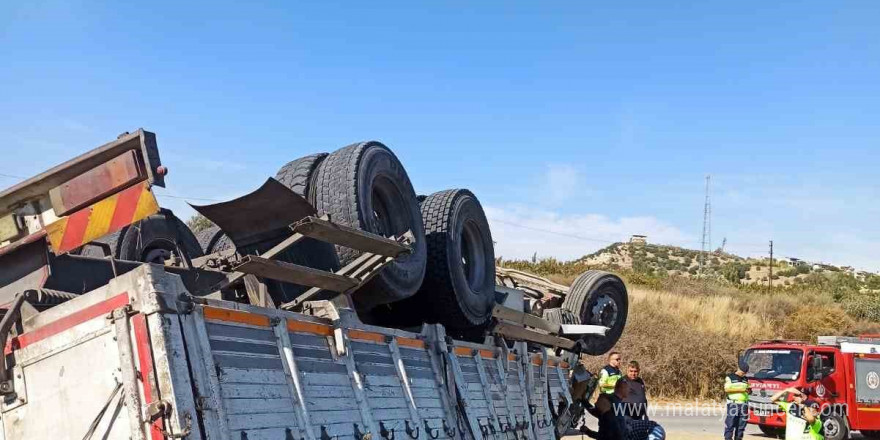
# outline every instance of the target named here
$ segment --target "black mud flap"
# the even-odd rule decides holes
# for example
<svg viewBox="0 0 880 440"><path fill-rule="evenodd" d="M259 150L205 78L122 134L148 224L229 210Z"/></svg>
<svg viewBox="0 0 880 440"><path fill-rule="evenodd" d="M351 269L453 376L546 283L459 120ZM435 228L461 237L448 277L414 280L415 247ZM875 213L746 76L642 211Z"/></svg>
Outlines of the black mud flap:
<svg viewBox="0 0 880 440"><path fill-rule="evenodd" d="M248 194L230 201L207 205L190 205L198 212L210 220L228 235L238 249L243 249L260 242L291 234L288 226L308 216L316 216L316 211L306 200L273 178L269 178L260 188Z"/></svg>

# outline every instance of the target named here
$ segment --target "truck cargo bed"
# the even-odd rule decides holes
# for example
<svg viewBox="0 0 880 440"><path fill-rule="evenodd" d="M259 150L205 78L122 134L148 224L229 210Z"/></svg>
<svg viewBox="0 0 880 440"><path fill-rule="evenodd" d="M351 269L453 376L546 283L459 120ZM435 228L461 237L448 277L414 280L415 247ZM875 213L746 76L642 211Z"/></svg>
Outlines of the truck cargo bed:
<svg viewBox="0 0 880 440"><path fill-rule="evenodd" d="M93 439L157 439L174 438L242 440L341 439L555 439L557 413L572 402L568 384L570 365L566 360L548 355L546 351L529 352L525 343L476 344L449 339L441 325L424 325L419 333L362 324L351 310L328 307L321 317L225 301L190 297L179 277L158 266L146 264L112 280L109 284L37 315L23 324L23 331L6 345L7 365L13 363L13 392L2 405L0 439L83 439L90 431Z"/></svg>

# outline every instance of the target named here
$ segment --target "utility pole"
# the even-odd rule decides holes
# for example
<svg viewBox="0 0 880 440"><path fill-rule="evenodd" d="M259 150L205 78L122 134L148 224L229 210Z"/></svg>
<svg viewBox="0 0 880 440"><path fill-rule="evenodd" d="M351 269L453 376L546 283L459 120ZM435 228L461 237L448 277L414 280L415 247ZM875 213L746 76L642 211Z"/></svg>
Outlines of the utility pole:
<svg viewBox="0 0 880 440"><path fill-rule="evenodd" d="M769 285L769 290L773 291L772 290L773 272L773 242L774 241L770 240L769 245L770 258L769 267L769 279L768 277Z"/></svg>
<svg viewBox="0 0 880 440"><path fill-rule="evenodd" d="M702 235L702 239L701 252L699 266L699 274L702 278L707 249L711 249L711 219L710 188L710 175L706 175L706 181L705 194L704 213Z"/></svg>

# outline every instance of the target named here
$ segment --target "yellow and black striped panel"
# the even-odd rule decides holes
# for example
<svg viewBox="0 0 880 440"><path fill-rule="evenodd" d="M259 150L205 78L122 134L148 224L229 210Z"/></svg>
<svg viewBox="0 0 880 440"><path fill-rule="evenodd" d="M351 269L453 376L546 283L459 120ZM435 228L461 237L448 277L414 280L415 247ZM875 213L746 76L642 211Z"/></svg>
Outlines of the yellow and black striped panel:
<svg viewBox="0 0 880 440"><path fill-rule="evenodd" d="M46 227L46 231L53 250L57 255L75 249L100 237L118 231L124 227L158 212L159 206L148 182L142 182L86 207L60 219Z"/></svg>

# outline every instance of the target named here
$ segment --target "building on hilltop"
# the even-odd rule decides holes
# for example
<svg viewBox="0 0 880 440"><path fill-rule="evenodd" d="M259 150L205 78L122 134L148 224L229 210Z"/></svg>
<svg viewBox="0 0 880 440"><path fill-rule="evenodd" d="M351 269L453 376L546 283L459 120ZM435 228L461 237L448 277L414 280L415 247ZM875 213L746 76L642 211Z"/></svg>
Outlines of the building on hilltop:
<svg viewBox="0 0 880 440"><path fill-rule="evenodd" d="M647 244L647 236L645 235L641 235L633 234L630 239L630 243L634 245L643 245Z"/></svg>

